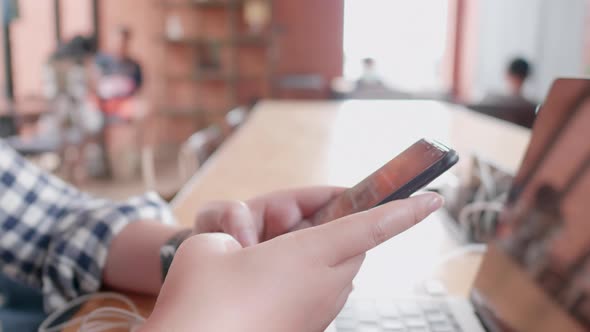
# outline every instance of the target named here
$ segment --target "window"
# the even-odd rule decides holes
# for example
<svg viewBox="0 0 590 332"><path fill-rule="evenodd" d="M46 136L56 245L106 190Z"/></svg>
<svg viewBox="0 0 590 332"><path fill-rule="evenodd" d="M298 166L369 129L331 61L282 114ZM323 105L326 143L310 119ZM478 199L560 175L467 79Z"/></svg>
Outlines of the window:
<svg viewBox="0 0 590 332"><path fill-rule="evenodd" d="M362 71L361 59L369 57L375 59L377 70L382 80L392 88L410 92L431 91L446 91L443 67L447 44L448 28L448 0L345 0L344 32L344 76L351 79L357 79Z"/></svg>

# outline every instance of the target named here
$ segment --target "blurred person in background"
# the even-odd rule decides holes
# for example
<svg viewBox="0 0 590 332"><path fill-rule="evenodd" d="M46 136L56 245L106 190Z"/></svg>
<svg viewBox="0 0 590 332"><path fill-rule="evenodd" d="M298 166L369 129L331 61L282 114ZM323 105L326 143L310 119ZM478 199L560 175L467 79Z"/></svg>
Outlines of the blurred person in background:
<svg viewBox="0 0 590 332"><path fill-rule="evenodd" d="M109 37L108 49L100 52L95 57L95 77L97 104L104 114L105 124L103 139L107 168L107 172L112 178L125 180L133 178L137 175L140 164L141 147L145 140L145 130L143 130L149 111L148 105L141 95L141 91L144 84L144 76L138 60L131 54L130 50L133 39L133 33L128 27L120 26L113 30Z"/></svg>
<svg viewBox="0 0 590 332"><path fill-rule="evenodd" d="M96 57L95 61L97 69L97 93L102 103L102 110L109 116L113 116L122 119L129 119L135 116L137 112L142 112L133 103L138 96L143 84L144 80L140 64L132 57L129 50L133 35L131 30L126 27L119 27L113 31L109 48L106 52L99 52Z"/></svg>
<svg viewBox="0 0 590 332"><path fill-rule="evenodd" d="M361 75L357 81L357 89L368 88L383 87L384 85L381 78L377 71L376 63L373 58L366 58L362 60L362 71Z"/></svg>
<svg viewBox="0 0 590 332"><path fill-rule="evenodd" d="M49 102L51 112L47 112L42 115L39 121L37 134L35 139L51 145L53 150L60 153L61 158L61 173L73 182L80 182L85 179L87 174L86 159L92 142L102 129L103 121L101 113L92 100L92 65L96 49L96 44L93 37L77 36L65 43L61 44L44 65L42 74L43 90L43 95Z"/></svg>
<svg viewBox="0 0 590 332"><path fill-rule="evenodd" d="M508 65L506 69L505 76L507 91L506 93L488 93L481 102L481 104L488 105L495 105L503 107L528 108L536 109L537 104L527 99L524 95L524 86L527 80L532 75L532 68L528 61L522 58L514 58Z"/></svg>
<svg viewBox="0 0 590 332"><path fill-rule="evenodd" d="M392 88L385 83L378 72L376 61L372 58L366 58L362 60L362 71L361 75L356 82L356 85L353 91L348 95L350 98L361 99L406 99L411 97L410 94Z"/></svg>

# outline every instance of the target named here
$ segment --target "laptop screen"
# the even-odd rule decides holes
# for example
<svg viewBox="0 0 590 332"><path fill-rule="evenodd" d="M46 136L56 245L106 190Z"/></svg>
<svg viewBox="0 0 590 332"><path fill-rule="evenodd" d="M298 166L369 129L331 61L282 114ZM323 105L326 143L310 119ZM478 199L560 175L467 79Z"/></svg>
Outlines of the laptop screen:
<svg viewBox="0 0 590 332"><path fill-rule="evenodd" d="M491 331L584 331L590 329L590 199L590 103L590 80L563 79L555 82L536 120L528 149L513 184L505 210L502 215L496 241L490 245L475 282L472 297L480 315Z"/></svg>

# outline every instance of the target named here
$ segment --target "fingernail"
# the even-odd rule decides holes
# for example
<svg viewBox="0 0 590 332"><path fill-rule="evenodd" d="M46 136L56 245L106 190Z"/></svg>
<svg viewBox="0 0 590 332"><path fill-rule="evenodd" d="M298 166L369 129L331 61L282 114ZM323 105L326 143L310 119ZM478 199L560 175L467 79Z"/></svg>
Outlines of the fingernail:
<svg viewBox="0 0 590 332"><path fill-rule="evenodd" d="M433 212L439 209L443 206L444 202L444 200L440 195L436 194L432 194L432 196L433 196L428 204L428 209Z"/></svg>
<svg viewBox="0 0 590 332"><path fill-rule="evenodd" d="M218 243L223 245L225 250L226 251L230 252L240 248L241 244L238 244L238 240L236 239L232 236L228 234L224 233L207 233L209 234L204 234L209 237L216 238L217 242Z"/></svg>
<svg viewBox="0 0 590 332"><path fill-rule="evenodd" d="M252 230L246 229L244 230L240 230L237 235L237 240L243 245L241 246L248 247L257 244L257 238L256 234Z"/></svg>

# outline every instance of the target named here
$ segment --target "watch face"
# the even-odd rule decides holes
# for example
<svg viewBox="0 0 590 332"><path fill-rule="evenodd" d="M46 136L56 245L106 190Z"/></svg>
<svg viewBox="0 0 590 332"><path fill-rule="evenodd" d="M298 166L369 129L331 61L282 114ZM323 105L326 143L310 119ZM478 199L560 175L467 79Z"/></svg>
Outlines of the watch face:
<svg viewBox="0 0 590 332"><path fill-rule="evenodd" d="M163 246L162 246L160 250L160 254L161 256L170 257L168 256L173 257L176 251L175 245L167 244Z"/></svg>
<svg viewBox="0 0 590 332"><path fill-rule="evenodd" d="M162 281L164 281L166 277L171 265L176 251L176 247L173 245L166 244L160 248L161 271L162 275Z"/></svg>

